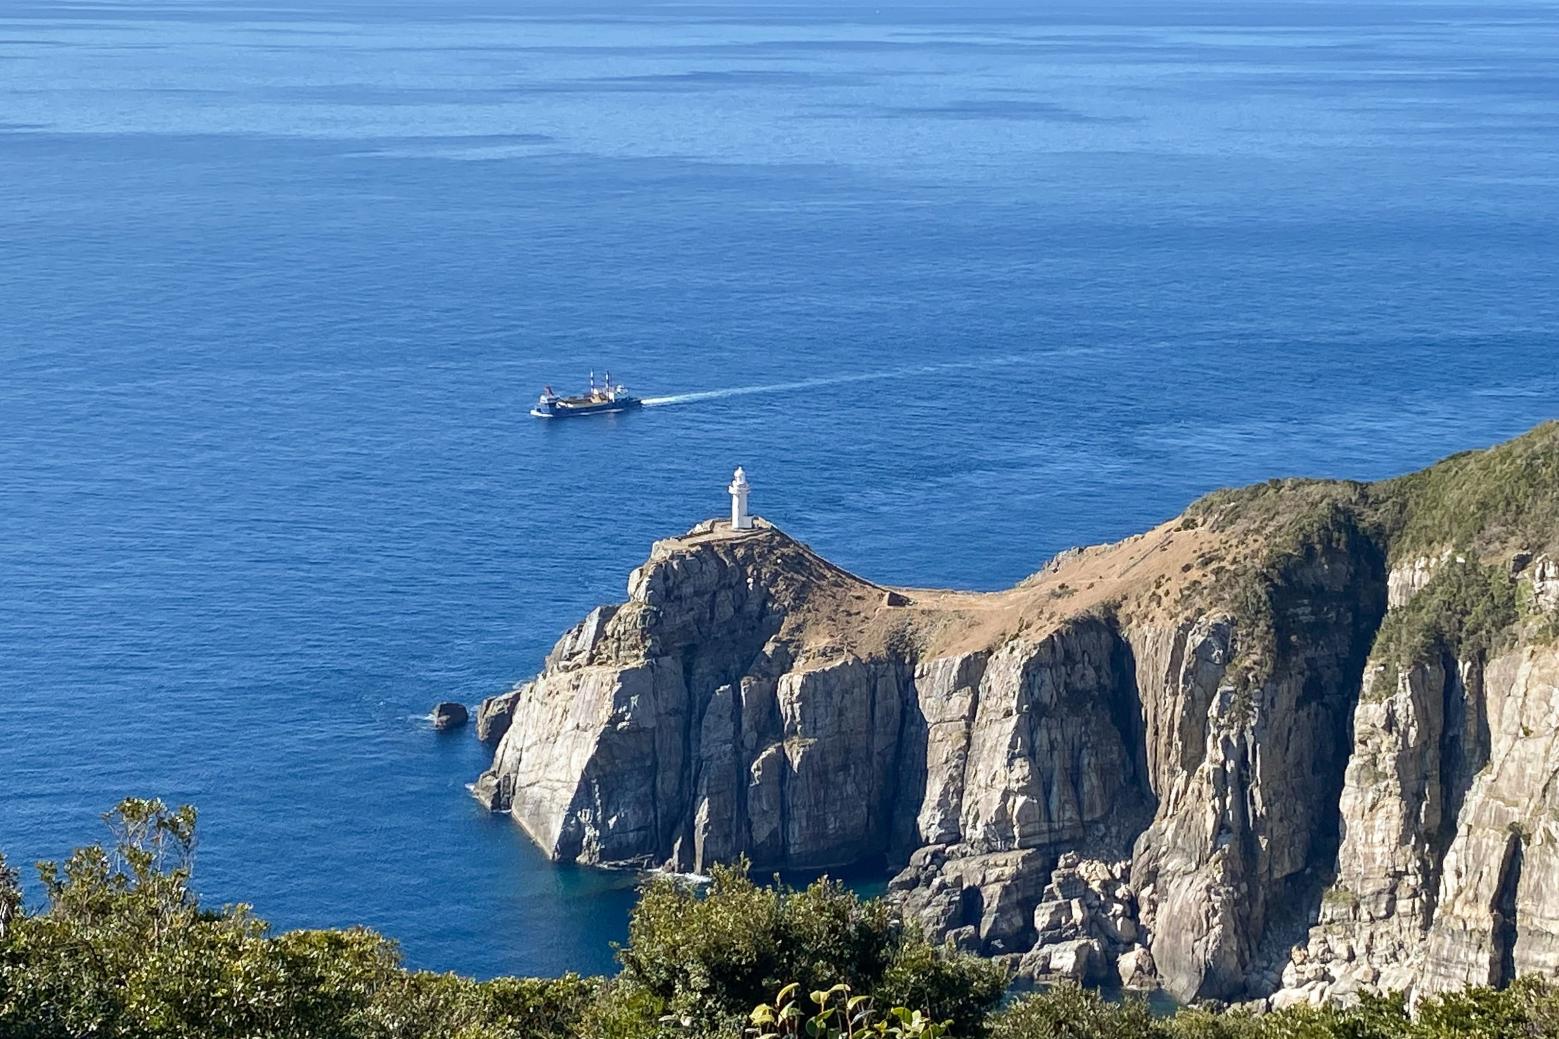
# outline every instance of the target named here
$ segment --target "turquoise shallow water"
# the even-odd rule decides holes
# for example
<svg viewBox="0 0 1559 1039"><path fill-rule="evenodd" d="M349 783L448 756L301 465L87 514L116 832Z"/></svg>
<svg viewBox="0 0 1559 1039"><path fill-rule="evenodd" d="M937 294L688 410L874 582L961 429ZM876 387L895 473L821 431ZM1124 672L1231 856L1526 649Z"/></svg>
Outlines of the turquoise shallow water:
<svg viewBox="0 0 1559 1039"><path fill-rule="evenodd" d="M631 896L631 877L548 867L507 822L483 816L463 790L485 759L469 736L437 737L415 718L446 695L473 701L533 672L554 637L597 602L615 598L652 541L719 511L731 467L748 467L756 509L845 566L883 581L989 588L1019 580L1059 549L1139 531L1211 488L1289 473L1375 478L1517 433L1559 410L1559 7L1551 3L1374 3L744 4L6 1L0 10L0 845L15 860L55 856L96 834L95 815L129 792L197 802L203 814L199 885L213 901L245 900L284 927L368 923L401 939L413 964L482 974L606 969ZM547 426L523 413L539 384L574 385L593 363L652 396L706 395L614 419Z"/></svg>

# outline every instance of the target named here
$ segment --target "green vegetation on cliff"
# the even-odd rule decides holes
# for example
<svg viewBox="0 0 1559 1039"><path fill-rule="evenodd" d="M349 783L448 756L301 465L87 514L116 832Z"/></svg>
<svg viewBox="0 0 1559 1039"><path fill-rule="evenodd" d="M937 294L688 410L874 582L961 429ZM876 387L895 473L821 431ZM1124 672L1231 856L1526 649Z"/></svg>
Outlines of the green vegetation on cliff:
<svg viewBox="0 0 1559 1039"><path fill-rule="evenodd" d="M1372 534L1388 548L1391 563L1449 549L1480 556L1519 548L1538 553L1559 548L1559 423L1547 422L1522 436L1488 449L1456 454L1418 472L1375 483L1306 479L1277 479L1247 487L1214 491L1193 503L1187 513L1188 522L1208 524L1219 531L1238 531L1256 536L1263 545L1275 551L1294 550L1346 522Z"/></svg>
<svg viewBox="0 0 1559 1039"><path fill-rule="evenodd" d="M1518 549L1536 552L1559 550L1559 422L1549 422L1518 438L1485 450L1456 455L1426 469L1372 486L1376 510L1387 530L1393 563L1448 548L1481 556Z"/></svg>
<svg viewBox="0 0 1559 1039"><path fill-rule="evenodd" d="M194 812L132 799L107 816L115 841L79 849L64 864L39 867L47 904L35 912L24 907L17 874L0 857L0 1037L21 1039L687 1039L804 1035L821 1039L1440 1039L1470 1035L1493 1039L1559 1037L1559 990L1528 978L1502 992L1480 989L1422 1000L1410 1018L1400 997L1365 997L1353 1008L1303 1008L1262 1015L1192 1009L1157 1018L1139 1001L1112 1002L1067 986L997 1006L1005 981L996 965L926 943L881 900L861 900L837 884L819 883L804 890L756 885L739 868L721 871L705 895L665 878L650 883L634 915L618 978L500 979L485 981L404 969L394 943L365 929L275 934L243 907L204 910L191 891Z"/></svg>
<svg viewBox="0 0 1559 1039"><path fill-rule="evenodd" d="M1303 648L1304 640L1298 637L1314 619L1316 599L1342 598L1359 608L1358 625L1372 626L1381 611L1364 594L1366 587L1327 588L1335 578L1348 573L1356 586L1380 565L1380 530L1369 508L1365 484L1306 480L1277 480L1247 488L1214 492L1191 506L1186 522L1206 525L1224 534L1220 553L1203 561L1210 577L1205 584L1190 587L1183 605L1227 611L1236 621L1239 651L1231 669L1240 684L1242 702L1252 688L1266 683L1283 668L1286 654ZM1383 601L1385 586L1382 574L1376 583Z"/></svg>
<svg viewBox="0 0 1559 1039"><path fill-rule="evenodd" d="M1448 654L1459 658L1486 657L1502 647L1519 619L1516 586L1506 570L1458 557L1441 564L1421 591L1404 605L1390 612L1381 628L1375 647L1375 659L1399 672L1414 663L1433 660Z"/></svg>
<svg viewBox="0 0 1559 1039"><path fill-rule="evenodd" d="M1285 643L1283 614L1290 606L1302 621L1309 606L1305 596L1291 594L1299 575L1330 558L1370 551L1384 566L1447 557L1413 601L1385 616L1372 656L1396 669L1448 655L1483 658L1505 646L1522 620L1521 586L1508 567L1513 553L1559 552L1559 422L1548 423L1521 437L1487 450L1460 454L1413 474L1377 483L1287 479L1212 493L1191 505L1185 522L1225 533L1226 554L1207 561L1211 578L1189 592L1203 604L1230 612L1243 635L1239 665L1258 684L1272 674Z"/></svg>

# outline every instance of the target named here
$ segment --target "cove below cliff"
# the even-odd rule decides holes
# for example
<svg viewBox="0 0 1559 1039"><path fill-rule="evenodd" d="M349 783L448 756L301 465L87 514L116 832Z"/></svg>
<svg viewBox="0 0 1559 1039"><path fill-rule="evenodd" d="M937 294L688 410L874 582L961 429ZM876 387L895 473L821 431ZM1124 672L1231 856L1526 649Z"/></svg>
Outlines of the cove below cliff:
<svg viewBox="0 0 1559 1039"><path fill-rule="evenodd" d="M1008 962L1020 974L1163 988L1176 998L1317 1003L1373 987L1430 991L1559 971L1559 482L1559 423L1512 442L1379 484L1289 479L1204 497L1180 517L1116 544L1066 552L1013 589L989 594L882 587L835 566L769 523L741 532L712 521L660 543L629 579L627 603L597 608L557 643L539 676L482 705L477 730L497 747L474 791L491 809L510 814L554 861L696 872L745 856L759 869L811 870L886 861L895 898L936 937Z"/></svg>

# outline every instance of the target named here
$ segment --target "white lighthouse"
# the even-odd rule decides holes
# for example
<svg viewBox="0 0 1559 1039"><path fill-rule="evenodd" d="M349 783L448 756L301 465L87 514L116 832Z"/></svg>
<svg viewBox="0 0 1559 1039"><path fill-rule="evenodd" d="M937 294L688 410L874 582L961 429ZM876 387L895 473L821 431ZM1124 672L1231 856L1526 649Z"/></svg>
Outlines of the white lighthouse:
<svg viewBox="0 0 1559 1039"><path fill-rule="evenodd" d="M731 507L731 526L733 530L748 530L752 528L752 520L748 512L748 498L750 486L743 468L738 467L728 488L732 500Z"/></svg>

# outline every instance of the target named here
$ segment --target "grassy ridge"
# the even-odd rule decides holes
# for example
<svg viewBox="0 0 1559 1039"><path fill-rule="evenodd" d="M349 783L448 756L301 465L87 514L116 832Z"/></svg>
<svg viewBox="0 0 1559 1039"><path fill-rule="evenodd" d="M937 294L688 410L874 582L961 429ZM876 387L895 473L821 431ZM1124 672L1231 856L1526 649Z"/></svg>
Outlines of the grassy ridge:
<svg viewBox="0 0 1559 1039"><path fill-rule="evenodd" d="M1479 557L1520 548L1535 553L1559 551L1559 424L1558 420L1541 425L1525 435L1486 450L1458 454L1415 473L1375 483L1304 479L1279 479L1243 488L1216 490L1193 503L1186 514L1189 521L1208 524L1219 531L1237 531L1274 542L1277 548L1303 541L1309 528L1326 527L1326 519L1346 512L1361 529L1371 530L1387 546L1391 564L1447 549Z"/></svg>
<svg viewBox="0 0 1559 1039"><path fill-rule="evenodd" d="M1464 658L1489 655L1506 646L1531 611L1523 601L1523 585L1509 564L1515 554L1559 553L1559 422L1551 422L1493 449L1456 455L1417 473L1377 483L1287 479L1209 494L1192 505L1185 521L1224 533L1228 549L1208 587L1193 589L1198 605L1232 612L1245 636L1242 671L1257 683L1271 675L1278 645L1275 619L1283 607L1285 581L1299 569L1358 538L1374 546L1392 567L1423 557L1445 559L1422 591L1406 606L1390 613L1381 627L1373 658L1398 669L1449 654ZM1538 640L1559 637L1559 622L1541 617L1529 633Z"/></svg>
<svg viewBox="0 0 1559 1039"><path fill-rule="evenodd" d="M1393 563L1447 548L1480 557L1520 549L1536 553L1559 550L1559 422L1548 422L1521 437L1484 451L1460 453L1422 471L1374 485L1371 490L1390 542Z"/></svg>

